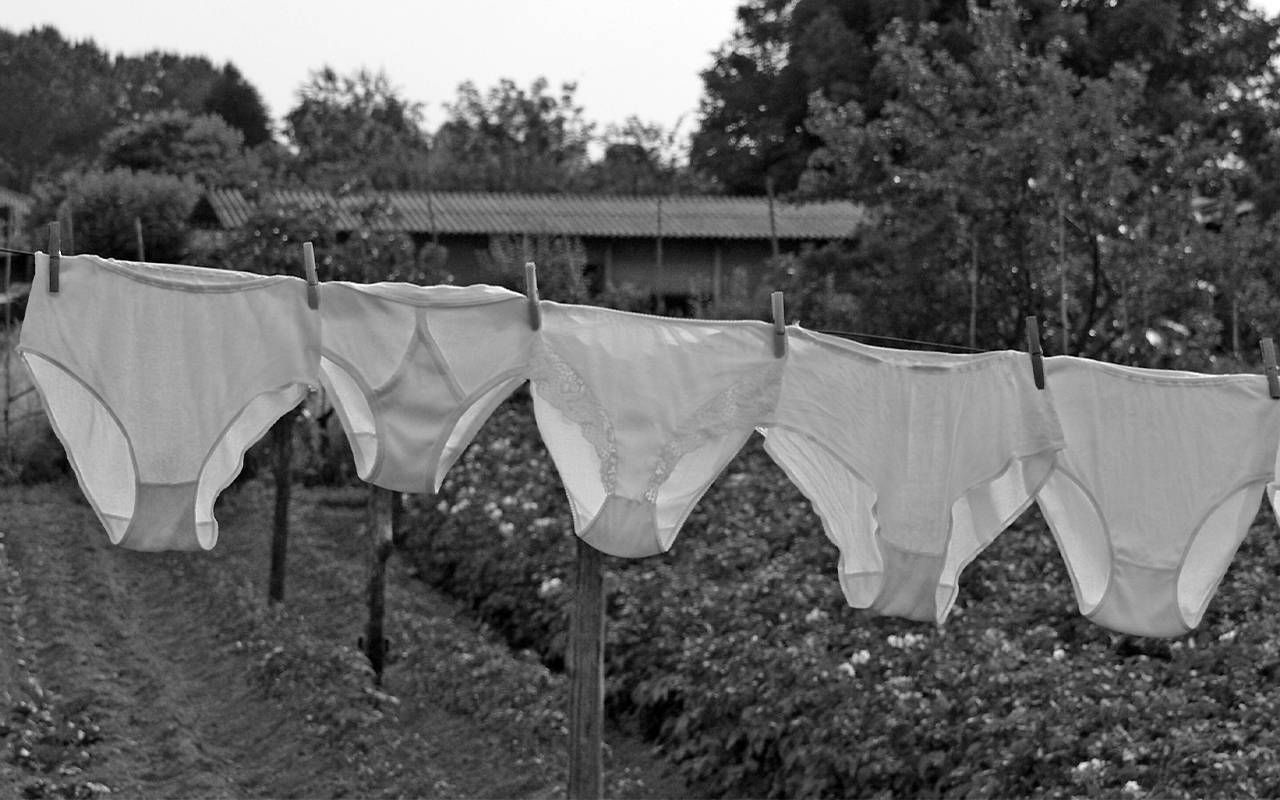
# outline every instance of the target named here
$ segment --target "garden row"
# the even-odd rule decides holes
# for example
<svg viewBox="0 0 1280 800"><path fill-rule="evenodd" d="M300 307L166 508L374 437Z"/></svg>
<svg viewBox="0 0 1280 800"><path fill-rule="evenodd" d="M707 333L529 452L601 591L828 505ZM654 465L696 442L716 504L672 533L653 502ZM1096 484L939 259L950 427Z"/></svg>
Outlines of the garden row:
<svg viewBox="0 0 1280 800"><path fill-rule="evenodd" d="M1260 516L1197 633L1172 641L1116 636L1079 616L1060 556L1035 511L1026 514L965 571L955 613L943 628L868 615L846 607L834 574L836 555L807 504L753 439L695 509L669 555L639 560L607 559L607 709L659 742L690 783L707 794L740 796L1011 795L1067 796L1088 793L1173 796L1280 795L1280 691L1280 579L1276 575L1280 552L1269 508ZM467 603L516 648L532 650L555 669L564 664L574 550L568 506L552 463L538 438L527 395L523 392L501 407L452 471L438 496L421 496L409 509L407 549L426 580Z"/></svg>

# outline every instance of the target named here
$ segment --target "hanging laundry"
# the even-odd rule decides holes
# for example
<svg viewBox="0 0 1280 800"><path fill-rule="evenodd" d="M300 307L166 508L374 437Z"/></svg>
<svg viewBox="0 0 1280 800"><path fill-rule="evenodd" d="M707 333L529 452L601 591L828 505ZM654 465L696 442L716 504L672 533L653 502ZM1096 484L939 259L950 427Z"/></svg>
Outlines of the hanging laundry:
<svg viewBox="0 0 1280 800"><path fill-rule="evenodd" d="M60 257L60 292L48 293L49 258L41 253L18 348L32 374L55 431L65 449L81 487L114 544L137 550L208 550L216 544L219 528L212 509L216 498L241 469L244 452L282 415L297 405L319 377L320 316L306 306L305 283L298 278L172 265L135 263L82 255Z"/></svg>
<svg viewBox="0 0 1280 800"><path fill-rule="evenodd" d="M1098 624L1120 632L1150 636L1177 636L1196 628L1258 510L1264 487L1275 479L1276 456L1280 445L1280 403L1270 398L1263 376L1200 374L1119 366L1064 355L1045 359L1047 389L1059 413L1068 445L1037 498L1068 566L1081 612Z"/></svg>
<svg viewBox="0 0 1280 800"><path fill-rule="evenodd" d="M642 557L667 551L694 505L751 434L772 412L778 395L783 361L774 357L773 328L764 322L742 321L723 322L674 319L542 301L542 324L534 349L531 385L537 424L567 491L577 535L604 553L626 557Z"/></svg>
<svg viewBox="0 0 1280 800"><path fill-rule="evenodd" d="M322 376L354 454L358 475L365 481L390 490L406 492L438 491L446 472L496 407L526 380L533 333L529 325L524 296L496 286L422 286L389 282L366 285L344 282L327 282L320 284L322 328Z"/></svg>
<svg viewBox="0 0 1280 800"><path fill-rule="evenodd" d="M788 326L789 353L777 413L764 432L766 450L813 505L827 535L839 550L838 576L849 605L914 620L943 622L955 602L960 571L1030 504L1064 439L1046 393L1036 390L1026 355L1011 350L969 355L906 351L870 346Z"/></svg>

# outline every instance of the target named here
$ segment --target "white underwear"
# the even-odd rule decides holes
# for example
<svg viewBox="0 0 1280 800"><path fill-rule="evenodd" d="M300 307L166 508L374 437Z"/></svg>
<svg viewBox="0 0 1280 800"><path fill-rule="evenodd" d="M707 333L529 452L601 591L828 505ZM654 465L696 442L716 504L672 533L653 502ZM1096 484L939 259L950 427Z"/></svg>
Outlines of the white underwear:
<svg viewBox="0 0 1280 800"><path fill-rule="evenodd" d="M693 507L759 424L771 414L777 397L783 362L773 355L773 327L760 321L715 322L665 318L542 301L542 325L534 352L531 386L537 424L568 493L576 532L582 539L608 555L638 558L667 551Z"/></svg>
<svg viewBox="0 0 1280 800"><path fill-rule="evenodd" d="M1068 566L1081 612L1098 624L1120 632L1150 636L1177 636L1197 626L1258 510L1263 490L1274 479L1280 438L1280 401L1270 399L1264 377L1247 375L1211 375L1120 366L1061 355L1045 359L1046 383L1063 424L1067 445L1037 498Z"/></svg>
<svg viewBox="0 0 1280 800"><path fill-rule="evenodd" d="M888 615L941 623L954 605L960 571L1026 508L1051 468L1054 452L1062 446L1062 435L1046 393L1036 390L1027 356L1011 350L965 356L874 347L789 326L787 366L776 416L766 430L766 450L812 503L828 537L840 549L838 575L849 605Z"/></svg>
<svg viewBox="0 0 1280 800"><path fill-rule="evenodd" d="M135 263L82 255L60 257L60 292L48 293L48 256L37 254L37 270L18 347L32 374L55 431L67 453L81 487L114 544L137 550L208 550L215 545L219 529L213 514L214 501L240 470L244 452L282 415L297 405L319 377L320 315L307 307L304 280L185 266Z"/></svg>
<svg viewBox="0 0 1280 800"><path fill-rule="evenodd" d="M323 348L322 375L352 449L360 478L393 491L414 492L438 491L445 474L496 407L526 380L532 335L525 296L495 286L418 286L400 283L357 284L344 282L327 282L320 285Z"/></svg>

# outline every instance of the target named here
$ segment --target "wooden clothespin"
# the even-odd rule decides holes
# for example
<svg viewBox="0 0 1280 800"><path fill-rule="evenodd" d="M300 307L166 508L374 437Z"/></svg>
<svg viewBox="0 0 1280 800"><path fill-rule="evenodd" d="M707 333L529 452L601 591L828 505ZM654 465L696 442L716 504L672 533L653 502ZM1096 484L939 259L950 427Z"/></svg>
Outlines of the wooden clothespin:
<svg viewBox="0 0 1280 800"><path fill-rule="evenodd" d="M318 282L317 271L314 254L313 242L308 241L303 243L304 265L307 284L307 304L313 311L319 308Z"/></svg>
<svg viewBox="0 0 1280 800"><path fill-rule="evenodd" d="M1271 399L1280 399L1280 370L1277 366L1276 350L1272 337L1261 338L1261 348L1263 355L1264 369L1267 381Z"/></svg>
<svg viewBox="0 0 1280 800"><path fill-rule="evenodd" d="M541 326L541 316L537 283L536 263L530 260L525 266L526 293L528 301L530 324L533 330L539 330Z"/></svg>
<svg viewBox="0 0 1280 800"><path fill-rule="evenodd" d="M48 227L49 233L49 256L48 289L49 293L58 293L59 289L60 249L60 222L50 222Z"/></svg>
<svg viewBox="0 0 1280 800"><path fill-rule="evenodd" d="M774 351L776 357L781 358L785 356L787 351L787 340L785 326L784 301L784 294L780 291L774 291L770 296L775 337L774 338Z"/></svg>
<svg viewBox="0 0 1280 800"><path fill-rule="evenodd" d="M1029 354L1036 388L1042 391L1045 387L1045 380L1041 342L1038 330L1038 320L1036 316L1032 315L1026 317L1025 323Z"/></svg>

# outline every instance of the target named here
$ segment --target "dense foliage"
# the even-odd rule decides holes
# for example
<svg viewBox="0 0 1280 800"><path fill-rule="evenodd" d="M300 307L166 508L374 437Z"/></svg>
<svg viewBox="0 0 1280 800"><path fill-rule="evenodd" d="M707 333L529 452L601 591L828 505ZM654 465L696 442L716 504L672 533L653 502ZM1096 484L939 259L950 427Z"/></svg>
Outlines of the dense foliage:
<svg viewBox="0 0 1280 800"><path fill-rule="evenodd" d="M1270 510L1265 508L1196 633L1172 641L1113 635L1079 615L1063 563L1039 517L1028 513L963 572L958 607L943 628L872 616L847 608L834 577L835 555L808 506L758 446L748 446L698 505L670 554L633 561L606 559L608 614L606 662L608 708L656 737L698 790L714 795L794 797L979 795L986 796L1273 796L1280 792L1280 737L1272 721L1280 709L1280 647L1276 639L1280 582L1271 566L1280 555ZM409 546L426 579L463 599L516 647L535 649L550 665L562 665L575 551L564 494L534 430L527 399L503 406L450 474L439 498L423 498L413 512Z"/></svg>

